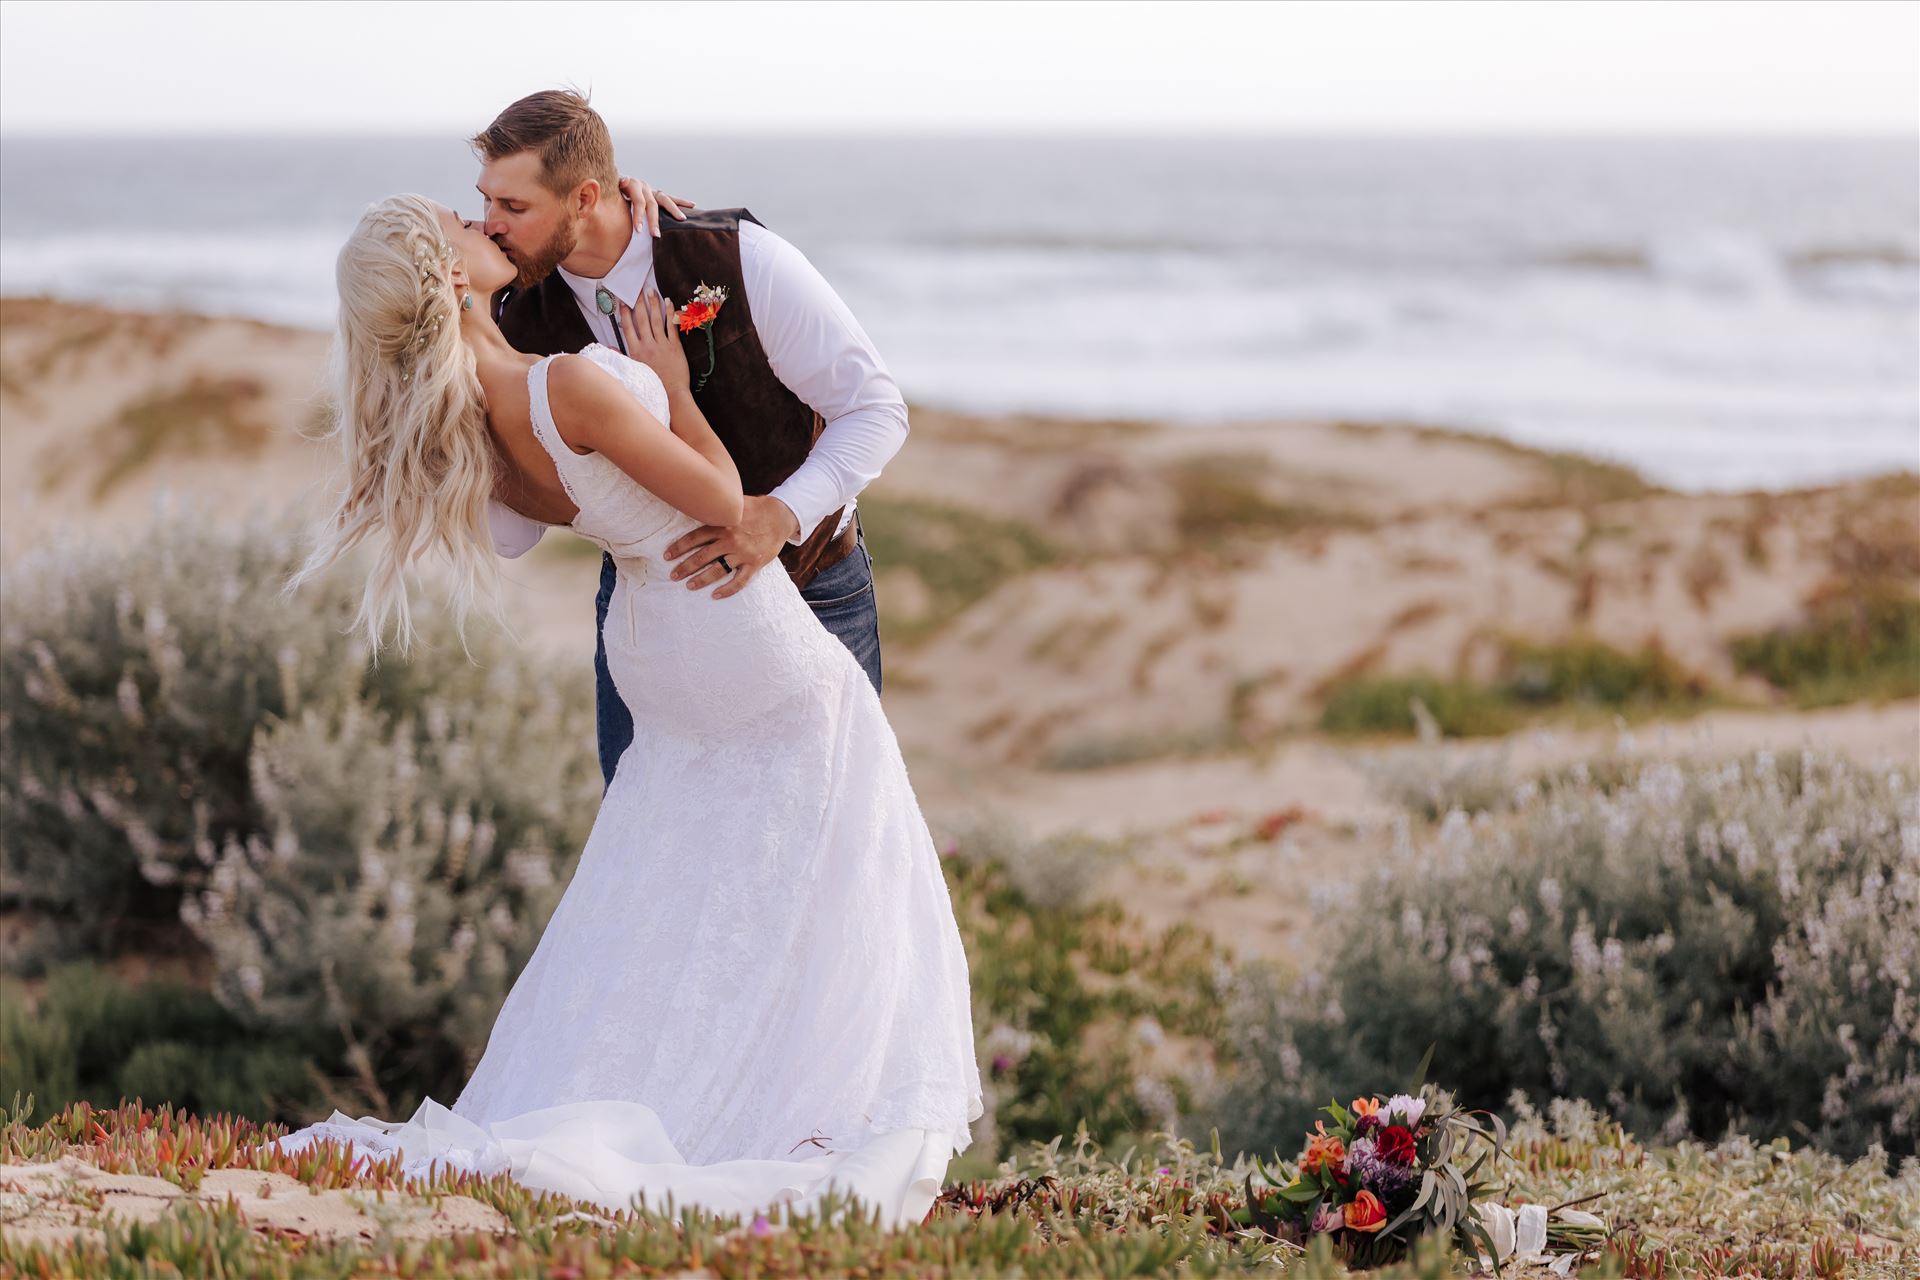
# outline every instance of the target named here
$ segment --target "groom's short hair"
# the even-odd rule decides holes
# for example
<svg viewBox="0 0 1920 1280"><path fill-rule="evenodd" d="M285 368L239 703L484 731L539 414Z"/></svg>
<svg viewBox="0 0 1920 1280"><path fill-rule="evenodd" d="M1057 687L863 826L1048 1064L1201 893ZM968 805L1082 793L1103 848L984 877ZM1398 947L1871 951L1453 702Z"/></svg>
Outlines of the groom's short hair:
<svg viewBox="0 0 1920 1280"><path fill-rule="evenodd" d="M565 195L590 178L599 181L603 195L616 191L619 178L610 135L604 119L590 107L587 97L570 89L540 91L517 100L502 111L487 128L468 141L485 162L528 151L537 152L543 166L543 184L556 193Z"/></svg>

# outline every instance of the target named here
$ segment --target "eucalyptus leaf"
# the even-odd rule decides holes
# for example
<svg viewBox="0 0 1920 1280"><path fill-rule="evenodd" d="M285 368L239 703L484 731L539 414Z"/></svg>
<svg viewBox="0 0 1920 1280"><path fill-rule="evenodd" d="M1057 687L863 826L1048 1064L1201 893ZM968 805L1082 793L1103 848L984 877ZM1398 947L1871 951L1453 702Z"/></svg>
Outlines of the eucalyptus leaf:
<svg viewBox="0 0 1920 1280"><path fill-rule="evenodd" d="M1437 1039L1429 1045L1417 1069L1411 1084L1405 1091L1410 1095L1417 1095L1420 1090L1438 1047Z"/></svg>

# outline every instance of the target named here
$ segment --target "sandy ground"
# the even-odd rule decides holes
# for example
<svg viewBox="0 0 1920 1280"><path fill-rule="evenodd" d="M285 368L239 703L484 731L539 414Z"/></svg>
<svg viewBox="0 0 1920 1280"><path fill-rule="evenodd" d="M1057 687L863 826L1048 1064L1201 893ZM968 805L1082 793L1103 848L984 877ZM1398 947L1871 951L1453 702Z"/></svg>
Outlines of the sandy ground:
<svg viewBox="0 0 1920 1280"><path fill-rule="evenodd" d="M509 1232L512 1226L499 1211L469 1197L447 1194L432 1198L389 1191L316 1190L283 1173L245 1170L210 1170L193 1192L155 1176L107 1173L74 1156L51 1162L0 1166L0 1214L11 1242L57 1244L80 1238L102 1239L101 1222L110 1217L123 1224L155 1221L186 1199L216 1204L228 1198L256 1230L323 1240L378 1240L384 1231L401 1239L479 1232Z"/></svg>

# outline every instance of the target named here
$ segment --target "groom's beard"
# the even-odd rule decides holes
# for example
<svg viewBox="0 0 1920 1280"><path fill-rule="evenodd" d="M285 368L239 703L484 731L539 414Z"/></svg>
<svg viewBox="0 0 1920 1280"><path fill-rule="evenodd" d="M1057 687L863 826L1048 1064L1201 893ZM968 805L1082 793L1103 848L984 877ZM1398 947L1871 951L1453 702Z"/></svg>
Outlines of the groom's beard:
<svg viewBox="0 0 1920 1280"><path fill-rule="evenodd" d="M530 256L514 260L519 272L512 286L517 289L526 289L538 284L550 274L558 264L575 251L578 239L578 228L571 219L561 223L546 243L540 246Z"/></svg>

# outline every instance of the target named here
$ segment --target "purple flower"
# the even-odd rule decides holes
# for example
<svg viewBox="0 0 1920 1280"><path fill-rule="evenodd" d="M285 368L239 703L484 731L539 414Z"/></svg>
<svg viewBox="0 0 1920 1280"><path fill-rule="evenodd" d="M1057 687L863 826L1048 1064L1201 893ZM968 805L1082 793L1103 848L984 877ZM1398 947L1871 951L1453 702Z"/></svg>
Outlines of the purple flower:
<svg viewBox="0 0 1920 1280"><path fill-rule="evenodd" d="M763 1237L771 1234L771 1228L768 1219L762 1214L756 1214L751 1225L751 1230L754 1235Z"/></svg>
<svg viewBox="0 0 1920 1280"><path fill-rule="evenodd" d="M991 1068L992 1072L997 1074L1009 1070L1013 1065L1010 1057L1005 1054L997 1054L992 1058Z"/></svg>
<svg viewBox="0 0 1920 1280"><path fill-rule="evenodd" d="M1360 1187L1371 1190L1385 1202L1389 1202L1406 1190L1413 1180L1414 1172L1410 1167L1391 1162L1381 1157L1375 1139L1363 1138L1355 1141L1349 1152L1349 1166Z"/></svg>
<svg viewBox="0 0 1920 1280"><path fill-rule="evenodd" d="M1367 1134L1384 1123L1378 1114L1366 1114L1358 1117L1353 1125L1356 1136Z"/></svg>
<svg viewBox="0 0 1920 1280"><path fill-rule="evenodd" d="M1310 1234L1317 1234L1338 1229L1344 1224L1340 1210L1330 1203L1323 1201L1316 1213L1309 1228Z"/></svg>
<svg viewBox="0 0 1920 1280"><path fill-rule="evenodd" d="M1163 1175L1170 1173L1170 1167L1163 1166L1156 1169L1156 1174Z"/></svg>

